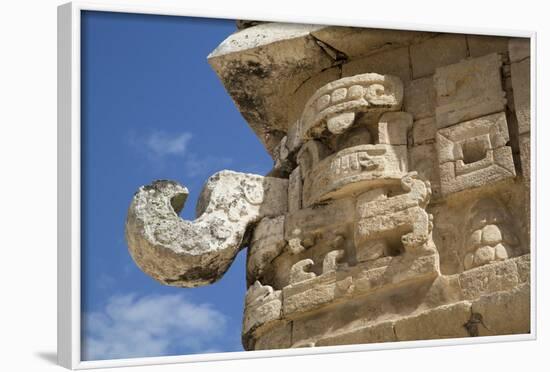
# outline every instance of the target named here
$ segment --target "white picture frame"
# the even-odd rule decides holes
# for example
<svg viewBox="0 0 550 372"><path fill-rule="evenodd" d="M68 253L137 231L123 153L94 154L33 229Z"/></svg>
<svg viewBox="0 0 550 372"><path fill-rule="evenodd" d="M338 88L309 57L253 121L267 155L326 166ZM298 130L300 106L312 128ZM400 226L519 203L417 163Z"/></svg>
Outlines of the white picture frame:
<svg viewBox="0 0 550 372"><path fill-rule="evenodd" d="M102 2L74 1L58 7L58 361L60 365L72 369L83 369L225 360L364 351L515 341L533 340L537 338L536 289L537 248L536 243L536 217L537 179L536 138L537 126L535 105L536 97L536 33L532 31L492 30L380 22L365 22L360 19L354 22L345 22L300 16L280 18L258 13L244 14L240 11L219 13L193 10L169 1L137 1L131 4L119 1ZM407 30L467 33L517 37L527 37L531 39L531 114L532 126L531 135L532 157L531 176L532 180L531 199L531 253L532 257L531 278L531 334L454 339L322 347L316 348L240 352L92 361L81 361L80 260L80 247L81 225L80 217L81 193L80 145L81 137L80 124L80 20L82 11L95 11L237 19L253 19L263 21L272 21L382 28Z"/></svg>

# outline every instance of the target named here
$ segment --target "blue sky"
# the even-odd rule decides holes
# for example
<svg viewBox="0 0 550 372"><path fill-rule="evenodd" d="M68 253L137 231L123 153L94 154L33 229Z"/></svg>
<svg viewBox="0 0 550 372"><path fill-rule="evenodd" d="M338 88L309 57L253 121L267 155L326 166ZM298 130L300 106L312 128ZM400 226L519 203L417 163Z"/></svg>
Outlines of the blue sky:
<svg viewBox="0 0 550 372"><path fill-rule="evenodd" d="M214 72L207 63L206 57L218 44L235 31L235 21L178 17L96 12L85 12L82 17L82 181L83 188L82 283L82 340L84 360L108 359L242 350L240 335L245 290L245 251L241 251L231 268L219 282L210 286L192 289L168 287L158 283L140 271L130 258L124 236L124 226L127 208L136 189L156 179L173 179L187 186L191 192L181 216L192 220L196 201L203 184L210 175L223 168L266 175L273 163L257 138L240 115Z"/></svg>

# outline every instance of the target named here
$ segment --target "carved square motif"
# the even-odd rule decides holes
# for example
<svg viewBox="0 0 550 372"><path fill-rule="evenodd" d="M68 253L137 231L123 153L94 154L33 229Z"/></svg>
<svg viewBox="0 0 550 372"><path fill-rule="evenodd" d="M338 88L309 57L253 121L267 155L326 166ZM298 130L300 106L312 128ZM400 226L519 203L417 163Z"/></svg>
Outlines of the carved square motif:
<svg viewBox="0 0 550 372"><path fill-rule="evenodd" d="M494 53L489 55L464 61L437 69L434 78L437 105L436 110L436 122L438 128L445 128L460 122L504 110L506 102L505 93L502 88L501 75L502 58L499 54Z"/></svg>
<svg viewBox="0 0 550 372"><path fill-rule="evenodd" d="M438 130L436 138L440 175L441 191L444 196L455 192L487 185L503 179L515 177L515 171L511 148L505 144L509 139L506 117L504 113L499 113L460 123L452 127Z"/></svg>

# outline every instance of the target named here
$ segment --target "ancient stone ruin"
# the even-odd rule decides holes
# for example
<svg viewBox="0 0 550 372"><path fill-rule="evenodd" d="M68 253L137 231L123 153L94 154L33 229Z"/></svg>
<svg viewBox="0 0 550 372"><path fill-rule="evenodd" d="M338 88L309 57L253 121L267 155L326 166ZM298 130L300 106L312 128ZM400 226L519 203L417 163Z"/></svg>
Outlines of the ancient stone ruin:
<svg viewBox="0 0 550 372"><path fill-rule="evenodd" d="M183 221L178 215L189 192L175 181L157 181L138 190L129 208L126 233L131 255L142 270L160 282L171 286L192 287L213 283L223 275L240 249L247 247L247 290L242 332L243 348L250 350L530 333L530 50L529 39L342 27L240 22L240 30L229 37L207 58L241 113L275 161L273 170L266 176L223 171L212 176L202 190L195 221Z"/></svg>

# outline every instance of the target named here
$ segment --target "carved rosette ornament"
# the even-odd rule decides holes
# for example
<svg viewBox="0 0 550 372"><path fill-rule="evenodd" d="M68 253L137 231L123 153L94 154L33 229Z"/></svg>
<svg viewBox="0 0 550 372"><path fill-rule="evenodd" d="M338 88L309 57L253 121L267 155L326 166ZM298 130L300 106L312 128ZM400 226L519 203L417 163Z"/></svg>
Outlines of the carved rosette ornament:
<svg viewBox="0 0 550 372"><path fill-rule="evenodd" d="M412 83L392 75L371 72L333 79L309 91L298 114L273 146L269 145L276 165L268 177L222 170L210 178L202 191L195 221L184 221L178 215L188 194L186 188L172 181L158 181L137 190L127 214L126 235L131 255L143 271L166 285L191 287L213 283L223 275L240 249L247 247L247 292L244 304L242 341L247 350L454 337L528 332L530 319L525 309L505 304L529 303L529 247L525 239L528 226L513 221L509 209L520 202L523 195L510 145L509 112L504 112L506 100L501 85L502 57L490 55L439 68L429 80ZM236 56L223 54L225 43L209 58L242 110L254 120L241 95L254 93L242 82L244 93L231 90L237 77L226 72L242 61L224 62ZM519 320L503 323L493 310L500 305L513 307ZM409 96L423 85L433 101L416 105L418 98ZM272 27L264 23L241 31L246 37L252 31ZM253 94L275 103L267 90ZM285 56L273 43L273 58ZM259 97L255 102L269 113L269 109ZM432 105L430 117L423 114ZM480 329L481 320L490 327Z"/></svg>

